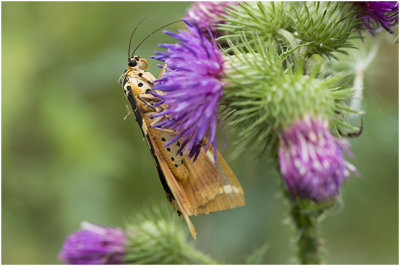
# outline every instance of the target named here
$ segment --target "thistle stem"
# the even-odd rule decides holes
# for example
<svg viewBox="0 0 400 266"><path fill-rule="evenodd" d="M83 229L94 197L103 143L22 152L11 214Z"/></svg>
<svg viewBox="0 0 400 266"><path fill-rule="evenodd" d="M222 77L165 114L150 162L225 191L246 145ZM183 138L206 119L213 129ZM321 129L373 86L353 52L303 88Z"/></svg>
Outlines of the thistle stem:
<svg viewBox="0 0 400 266"><path fill-rule="evenodd" d="M192 264L201 264L214 265L219 264L219 263L202 253L203 252L198 251L191 246L189 245L187 245L185 249L182 253L185 256L191 261L194 263Z"/></svg>
<svg viewBox="0 0 400 266"><path fill-rule="evenodd" d="M321 264L320 252L321 248L321 242L319 238L318 222L317 218L313 212L308 212L306 205L304 202L295 201L291 200L292 209L291 210L291 215L297 229L298 235L296 239L298 246L298 255L299 259L302 264Z"/></svg>

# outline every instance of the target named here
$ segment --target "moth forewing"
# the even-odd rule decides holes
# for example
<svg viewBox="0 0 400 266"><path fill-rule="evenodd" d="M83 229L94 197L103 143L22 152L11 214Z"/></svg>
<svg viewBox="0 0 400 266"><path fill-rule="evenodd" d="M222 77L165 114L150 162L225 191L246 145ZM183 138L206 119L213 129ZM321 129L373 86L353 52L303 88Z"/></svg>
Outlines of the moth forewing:
<svg viewBox="0 0 400 266"><path fill-rule="evenodd" d="M196 201L193 206L194 214L206 214L214 212L221 211L244 205L244 194L239 182L219 152L218 153L217 162L214 162L213 156L211 151L207 151L202 150L199 155L195 163L193 164L187 160L191 165L192 174L189 175L190 185L185 187L190 196L190 188L195 191Z"/></svg>
<svg viewBox="0 0 400 266"><path fill-rule="evenodd" d="M160 151L170 169L176 178L183 182L187 179L189 173L187 169L184 164L184 159L183 152L178 153L180 146L180 142L179 140L171 145L167 147L165 145L174 138L175 138L176 134L173 130L155 128L151 130L153 131L152 135L156 136L155 141L157 145L160 149Z"/></svg>

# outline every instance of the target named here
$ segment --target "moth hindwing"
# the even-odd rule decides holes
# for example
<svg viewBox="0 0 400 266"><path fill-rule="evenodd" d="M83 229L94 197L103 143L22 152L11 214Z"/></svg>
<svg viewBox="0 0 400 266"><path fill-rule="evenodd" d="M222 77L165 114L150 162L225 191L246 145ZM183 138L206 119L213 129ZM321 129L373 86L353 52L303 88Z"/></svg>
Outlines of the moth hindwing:
<svg viewBox="0 0 400 266"><path fill-rule="evenodd" d="M178 214L183 216L194 239L196 239L196 231L188 216L200 214L206 214L225 210L244 205L244 194L241 186L234 174L221 155L217 152L217 162L215 162L212 150L206 151L202 149L196 161L192 163L186 155L178 151L183 141L179 139L175 142L167 146L164 145L179 134L171 130L151 127L169 117L151 118L154 114L165 111L166 105L153 106L161 100L152 94L153 91L162 96L163 92L153 90L153 84L155 77L150 73L145 71L148 65L146 60L133 55L129 60L128 68L121 77L125 94L130 103L131 107L152 155L161 182L167 198Z"/></svg>

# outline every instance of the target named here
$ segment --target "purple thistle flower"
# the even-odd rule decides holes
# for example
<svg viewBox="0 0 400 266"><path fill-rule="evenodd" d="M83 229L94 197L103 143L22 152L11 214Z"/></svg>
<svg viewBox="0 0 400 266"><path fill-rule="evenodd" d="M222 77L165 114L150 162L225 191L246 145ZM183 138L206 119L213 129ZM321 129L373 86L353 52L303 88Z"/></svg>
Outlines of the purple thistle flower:
<svg viewBox="0 0 400 266"><path fill-rule="evenodd" d="M351 153L347 150L348 143L332 136L329 130L327 122L318 117L306 116L301 120L298 120L291 126L283 130L279 146L279 155L281 172L283 176L286 186L291 196L300 198L313 200L317 202L324 202L336 196L339 192L343 180L349 176L351 172L358 174L354 166L347 162L342 154L342 150L349 154Z"/></svg>
<svg viewBox="0 0 400 266"><path fill-rule="evenodd" d="M64 243L59 256L62 262L68 264L122 264L125 251L125 243L127 240L122 230L118 228L107 228L84 222L81 225L82 229L69 236Z"/></svg>
<svg viewBox="0 0 400 266"><path fill-rule="evenodd" d="M186 21L187 31L179 30L178 34L166 31L165 33L179 40L177 44L160 44L159 46L169 49L167 52L154 52L159 55L151 58L163 61L168 67L168 71L153 88L166 93L162 95L153 94L162 99L158 104L166 104L168 109L153 116L166 116L169 118L154 126L165 128L170 128L179 133L174 139L167 143L168 146L183 136L183 143L178 153L186 146L185 153L189 153L189 157L196 159L203 144L208 149L212 146L214 149L214 156L217 157L216 142L215 137L217 121L218 107L218 102L222 95L223 84L221 77L224 71L222 55L216 46L215 40L211 37L211 42L206 38L197 24L192 24Z"/></svg>
<svg viewBox="0 0 400 266"><path fill-rule="evenodd" d="M398 16L399 6L397 1L373 1L369 2L354 2L359 8L359 16L362 20L364 25L368 30L373 37L375 32L379 32L383 28L389 32L389 33L393 33L393 28L397 25L398 21Z"/></svg>
<svg viewBox="0 0 400 266"><path fill-rule="evenodd" d="M225 8L232 4L238 5L236 1L207 2L200 1L193 3L187 11L184 19L196 23L198 23L201 30L204 34L207 34L209 28L215 37L221 36L221 32L218 29L217 25L220 24L227 23L223 17L226 13Z"/></svg>

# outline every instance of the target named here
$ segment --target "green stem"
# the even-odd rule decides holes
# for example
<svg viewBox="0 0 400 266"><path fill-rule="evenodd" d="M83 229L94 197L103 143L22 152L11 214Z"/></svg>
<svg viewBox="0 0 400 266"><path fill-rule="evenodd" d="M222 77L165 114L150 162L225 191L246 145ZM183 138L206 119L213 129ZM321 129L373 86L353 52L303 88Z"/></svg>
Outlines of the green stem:
<svg viewBox="0 0 400 266"><path fill-rule="evenodd" d="M301 201L291 200L292 209L291 210L291 215L294 222L296 226L298 233L297 241L298 247L298 256L302 264L321 264L322 262L320 255L321 245L321 241L319 237L318 218L319 214L310 208L311 202L305 201Z"/></svg>
<svg viewBox="0 0 400 266"><path fill-rule="evenodd" d="M291 205L291 209L290 213L297 230L297 235L296 240L298 248L298 258L301 264L323 264L321 257L322 242L319 235L319 229L318 224L320 221L320 216L329 208L333 206L334 202L330 202L319 204L313 202L309 200L293 199L290 195L285 186L282 186L283 192L288 199ZM280 172L279 166L275 168Z"/></svg>
<svg viewBox="0 0 400 266"><path fill-rule="evenodd" d="M191 245L187 245L185 249L183 250L182 251L182 255L184 256L194 264L203 264L214 265L219 264L218 262L207 256L201 252L194 249Z"/></svg>

